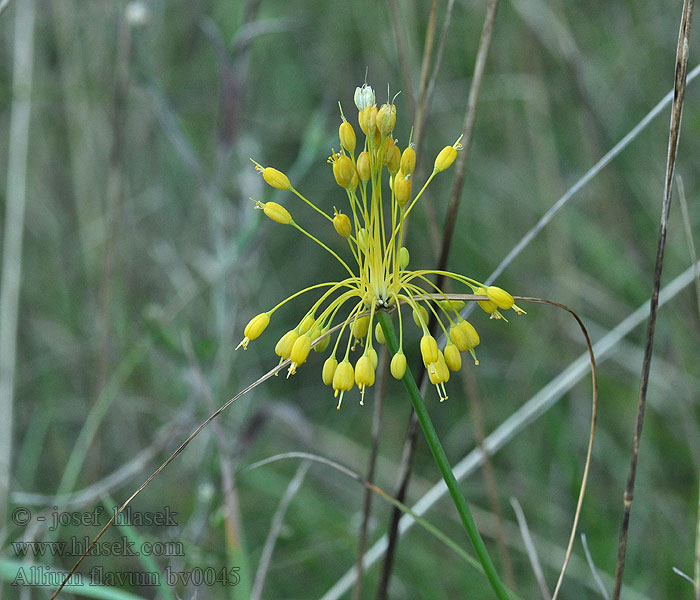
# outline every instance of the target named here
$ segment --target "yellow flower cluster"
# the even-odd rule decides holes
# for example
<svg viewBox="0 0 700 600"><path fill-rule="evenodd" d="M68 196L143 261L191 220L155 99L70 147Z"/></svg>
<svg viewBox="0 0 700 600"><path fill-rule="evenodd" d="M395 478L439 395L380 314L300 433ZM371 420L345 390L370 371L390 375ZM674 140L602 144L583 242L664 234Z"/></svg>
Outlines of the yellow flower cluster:
<svg viewBox="0 0 700 600"><path fill-rule="evenodd" d="M348 214L335 209L332 216L311 202L293 187L285 174L274 168L254 164L270 187L291 192L327 219L341 238L346 240L356 268L352 269L337 253L296 223L287 209L276 202L255 202L257 208L277 223L293 226L333 255L347 272L346 279L316 284L296 292L269 310L254 317L245 328L244 337L238 346L245 348L265 330L273 313L289 301L309 291L324 290L295 327L283 335L274 348L281 361L290 360L288 377L307 360L312 348L321 353L331 344L329 331L342 308L349 304L330 355L322 367L323 384L333 387L340 408L344 394L357 385L363 402L365 390L374 384L378 357L373 342L385 344L383 331L375 319L376 311L397 308L399 327L399 351L393 356L390 367L393 378L402 379L406 371L406 357L403 352L403 325L401 305L410 307L415 324L422 332L420 351L431 381L437 388L441 401L447 398L445 386L451 372L458 371L462 364L461 352L469 351L478 365L474 350L481 340L475 328L460 315L464 302L450 299L427 277L440 274L467 287L474 294L487 297L478 304L493 318L501 318L500 310L512 309L522 314L509 292L456 273L430 270L407 270L411 255L402 244L404 222L434 177L452 166L462 145L458 141L438 152L431 174L417 192L413 194L413 179L416 163L416 153L410 142L402 151L393 135L396 119L396 107L392 100L377 107L373 89L366 84L356 89L354 98L358 111L358 122L365 139L359 147L355 130L341 110L339 133L340 151L333 151L329 159L335 181L345 191L349 206ZM449 342L442 351L428 329L429 313L434 316ZM363 349L353 366L349 356L358 342ZM385 175L388 180L388 191L384 186Z"/></svg>

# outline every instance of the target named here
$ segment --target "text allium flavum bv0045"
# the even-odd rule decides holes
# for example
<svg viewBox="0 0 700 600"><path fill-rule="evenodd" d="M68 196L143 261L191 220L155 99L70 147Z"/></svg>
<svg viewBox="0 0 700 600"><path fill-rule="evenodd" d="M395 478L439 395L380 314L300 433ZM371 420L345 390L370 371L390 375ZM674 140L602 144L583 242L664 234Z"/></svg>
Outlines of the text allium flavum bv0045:
<svg viewBox="0 0 700 600"><path fill-rule="evenodd" d="M391 100L377 108L373 89L366 84L356 89L354 97L358 112L358 124L365 138L359 142L355 130L340 109L339 148L328 157L334 179L348 200L344 208L318 206L297 190L282 171L253 162L270 187L290 192L328 220L328 228L318 236L337 235L335 245L346 243L350 253L345 260L335 250L298 224L289 210L278 203L255 201L255 207L277 223L294 227L336 258L345 274L343 279L315 284L294 293L267 311L254 316L245 328L244 337L238 346L244 348L263 333L274 313L292 299L315 291L317 298L302 315L296 326L283 335L274 348L281 361L291 359L288 377L307 360L312 347L322 353L332 344L329 335L314 346L314 341L325 335L339 319L339 330L322 370L323 383L333 388L340 408L344 394L357 385L362 405L365 390L374 384L377 356L373 343L386 343L375 319L377 311L394 307L398 308L399 349L391 361L391 374L400 380L406 372L406 358L403 352L403 324L401 307L406 306L412 311L413 321L422 333L420 351L431 381L436 386L441 400L447 399L446 384L452 371L461 369L461 353L469 351L478 365L474 349L481 342L476 329L459 314L465 302L451 299L428 278L432 275L441 275L463 286L472 293L489 297L478 304L493 318L502 318L501 310L513 309L519 314L523 313L506 291L457 273L425 269L409 270L409 251L401 245L404 222L433 179L452 165L461 147L459 140L438 152L431 173L421 187L413 184L416 154L410 142L402 151L394 135L397 108ZM427 327L431 313L449 342L441 351ZM359 356L352 356L359 344Z"/></svg>

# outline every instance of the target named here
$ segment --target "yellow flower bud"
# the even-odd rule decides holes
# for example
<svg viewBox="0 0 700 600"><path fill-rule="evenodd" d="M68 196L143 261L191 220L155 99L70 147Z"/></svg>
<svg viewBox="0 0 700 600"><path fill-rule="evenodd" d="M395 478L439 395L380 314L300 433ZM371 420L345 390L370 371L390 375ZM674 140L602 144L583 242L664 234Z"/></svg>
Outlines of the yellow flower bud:
<svg viewBox="0 0 700 600"><path fill-rule="evenodd" d="M352 334L359 339L363 338L367 335L370 321L370 317L368 315L355 319L351 327Z"/></svg>
<svg viewBox="0 0 700 600"><path fill-rule="evenodd" d="M349 122L344 120L339 127L339 136L341 145L350 153L354 152L356 145L356 136L354 130L352 126Z"/></svg>
<svg viewBox="0 0 700 600"><path fill-rule="evenodd" d="M262 208L264 214L274 221L284 225L288 225L292 222L292 218L289 212L281 205L275 202L267 202L265 203L258 203L257 208Z"/></svg>
<svg viewBox="0 0 700 600"><path fill-rule="evenodd" d="M350 391L354 385L354 371L351 363L345 358L336 368L333 376L332 385L335 391L334 396L337 397L340 391L340 396L337 408L339 410L341 405L343 396L346 391Z"/></svg>
<svg viewBox="0 0 700 600"><path fill-rule="evenodd" d="M490 300L492 302L500 309L507 310L514 306L514 299L511 294L501 288L494 286L490 286L486 289L486 293Z"/></svg>
<svg viewBox="0 0 700 600"><path fill-rule="evenodd" d="M250 319L244 330L244 338L235 349L237 349L242 346L246 350L249 342L250 341L256 339L264 332L270 321L269 313L262 313Z"/></svg>
<svg viewBox="0 0 700 600"><path fill-rule="evenodd" d="M402 246L399 251L399 268L404 269L408 266L410 259L410 254L407 248Z"/></svg>
<svg viewBox="0 0 700 600"><path fill-rule="evenodd" d="M490 300L479 300L478 303L482 309L486 312L491 315L495 315L498 311L498 307L495 303ZM486 296L487 292L484 287L480 287L475 290L475 295L482 295Z"/></svg>
<svg viewBox="0 0 700 600"><path fill-rule="evenodd" d="M390 159L387 164L387 168L390 174L394 175L399 171L400 167L400 163L401 153L398 147L394 145L394 150Z"/></svg>
<svg viewBox="0 0 700 600"><path fill-rule="evenodd" d="M395 144L394 140L390 137L386 137L384 140L382 147L383 147L383 164L387 166L392 157L394 152L397 150Z"/></svg>
<svg viewBox="0 0 700 600"><path fill-rule="evenodd" d="M339 155L333 161L333 174L339 186L346 188L350 186L355 169L351 159L345 155Z"/></svg>
<svg viewBox="0 0 700 600"><path fill-rule="evenodd" d="M360 127L367 137L371 137L377 132L376 123L377 113L378 111L376 105L368 105L358 113L358 120Z"/></svg>
<svg viewBox="0 0 700 600"><path fill-rule="evenodd" d="M333 219L333 223L334 227L338 234L344 238L348 238L350 236L352 227L348 215L341 213L336 213Z"/></svg>
<svg viewBox="0 0 700 600"><path fill-rule="evenodd" d="M458 312L462 310L465 306L465 302L461 300L444 300L439 302L440 306L447 312Z"/></svg>
<svg viewBox="0 0 700 600"><path fill-rule="evenodd" d="M367 114L368 114L366 109L361 109L358 113L358 123L362 131L366 136L368 133L367 118Z"/></svg>
<svg viewBox="0 0 700 600"><path fill-rule="evenodd" d="M372 363L374 369L376 369L378 364L378 356L376 351L374 348L370 348L367 352L367 354L369 357Z"/></svg>
<svg viewBox="0 0 700 600"><path fill-rule="evenodd" d="M385 345L386 341L383 330L380 324L381 323L377 323L375 327L375 337L378 343Z"/></svg>
<svg viewBox="0 0 700 600"><path fill-rule="evenodd" d="M445 345L444 354L444 358L447 366L450 370L455 372L460 370L462 365L462 360L460 352L457 346L454 343Z"/></svg>
<svg viewBox="0 0 700 600"><path fill-rule="evenodd" d="M396 121L396 106L393 104L383 104L378 111L376 118L376 125L381 135L388 136L393 131Z"/></svg>
<svg viewBox="0 0 700 600"><path fill-rule="evenodd" d="M444 384L449 381L450 373L442 353L440 352L437 362L428 366L429 379L437 388L440 398L440 402L441 402L447 399L447 395Z"/></svg>
<svg viewBox="0 0 700 600"><path fill-rule="evenodd" d="M373 136L378 133L376 122L378 111L376 104L366 109L367 115L366 117L369 134ZM378 145L376 141L374 145Z"/></svg>
<svg viewBox="0 0 700 600"><path fill-rule="evenodd" d="M288 376L296 373L296 367L304 363L306 360L311 349L311 337L308 335L302 335L297 338L292 347L290 358L292 362L289 369Z"/></svg>
<svg viewBox="0 0 700 600"><path fill-rule="evenodd" d="M355 382L363 394L364 392L364 388L372 386L375 381L375 370L372 364L370 357L366 355L362 355L358 360L355 367Z"/></svg>
<svg viewBox="0 0 700 600"><path fill-rule="evenodd" d="M394 179L393 190L395 194L396 200L400 207L404 207L409 201L411 193L411 183L410 178L407 177L399 170Z"/></svg>
<svg viewBox="0 0 700 600"><path fill-rule="evenodd" d="M289 179L283 172L271 167L263 168L262 174L264 179L271 187L282 190L288 190L291 186Z"/></svg>
<svg viewBox="0 0 700 600"><path fill-rule="evenodd" d="M464 350L462 350L461 346L455 342L460 350L459 351L471 350L480 344L480 340L477 330L467 321L463 320L456 326L462 333L465 341Z"/></svg>
<svg viewBox="0 0 700 600"><path fill-rule="evenodd" d="M301 334L305 334L310 330L313 325L315 321L314 317L310 313L303 318L303 319L298 327L298 332Z"/></svg>
<svg viewBox="0 0 700 600"><path fill-rule="evenodd" d="M450 327L450 339L455 346L462 352L468 350L468 339L467 334L462 328L460 323L454 324Z"/></svg>
<svg viewBox="0 0 700 600"><path fill-rule="evenodd" d="M291 330L282 336L275 346L275 353L283 360L290 358L292 348L294 344L299 336L298 332L295 330Z"/></svg>
<svg viewBox="0 0 700 600"><path fill-rule="evenodd" d="M335 372L338 366L338 363L335 356L330 356L324 363L322 371L322 380L325 385L328 386L332 385Z"/></svg>
<svg viewBox="0 0 700 600"><path fill-rule="evenodd" d="M450 378L450 372L448 367L446 363L446 359L441 351L439 351L437 365L438 376L442 384L443 383L448 382ZM445 397L443 400L447 398Z"/></svg>
<svg viewBox="0 0 700 600"><path fill-rule="evenodd" d="M415 308L412 315L414 322L418 327L422 328L428 324L428 313L426 308L421 305L417 305L417 313Z"/></svg>
<svg viewBox="0 0 700 600"><path fill-rule="evenodd" d="M331 335L325 337L322 341L314 346L314 351L318 353L322 353L328 348L330 341ZM312 339L315 340L328 331L328 329L321 329L315 328L311 334Z"/></svg>
<svg viewBox="0 0 700 600"><path fill-rule="evenodd" d="M420 347L421 354L426 365L437 362L439 350L435 338L427 333L421 338Z"/></svg>
<svg viewBox="0 0 700 600"><path fill-rule="evenodd" d="M370 180L371 174L371 170L370 157L368 151L364 151L359 154L357 161L357 170L360 180L364 183Z"/></svg>
<svg viewBox="0 0 700 600"><path fill-rule="evenodd" d="M400 165L400 170L407 175L413 174L416 164L416 153L414 149L410 147L405 148L401 156Z"/></svg>
<svg viewBox="0 0 700 600"><path fill-rule="evenodd" d="M262 313L251 319L244 329L244 335L250 340L254 340L262 334L268 325L270 321L269 313Z"/></svg>
<svg viewBox="0 0 700 600"><path fill-rule="evenodd" d="M399 352L393 356L391 361L390 368L392 376L396 379L402 379L405 374L407 365L407 361L405 355L401 352Z"/></svg>
<svg viewBox="0 0 700 600"><path fill-rule="evenodd" d="M435 160L434 169L439 172L444 171L449 168L457 157L457 149L453 146L446 146L438 155Z"/></svg>
<svg viewBox="0 0 700 600"><path fill-rule="evenodd" d="M356 170L353 170L353 175L348 190L350 191L354 191L357 187L359 183L359 178Z"/></svg>

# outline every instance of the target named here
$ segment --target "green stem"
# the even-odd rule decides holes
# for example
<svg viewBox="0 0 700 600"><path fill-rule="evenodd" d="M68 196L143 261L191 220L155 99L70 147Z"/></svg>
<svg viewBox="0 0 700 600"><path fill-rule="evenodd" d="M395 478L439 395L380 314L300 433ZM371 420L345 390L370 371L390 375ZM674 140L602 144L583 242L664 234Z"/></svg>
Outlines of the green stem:
<svg viewBox="0 0 700 600"><path fill-rule="evenodd" d="M497 597L502 600L508 600L508 595L504 586L500 580L475 523L468 505L461 491L422 399L421 395L411 371L407 369L403 381L412 403L425 437L463 523L467 534L488 579L492 586ZM395 330L390 316L386 311L380 310L376 315L384 333L389 349L393 356L398 350L398 342Z"/></svg>

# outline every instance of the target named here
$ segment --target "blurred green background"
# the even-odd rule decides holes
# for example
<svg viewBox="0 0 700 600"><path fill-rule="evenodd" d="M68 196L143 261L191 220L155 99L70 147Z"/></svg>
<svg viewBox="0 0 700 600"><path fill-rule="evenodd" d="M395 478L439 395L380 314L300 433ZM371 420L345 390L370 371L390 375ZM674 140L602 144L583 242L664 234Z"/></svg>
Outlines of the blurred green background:
<svg viewBox="0 0 700 600"><path fill-rule="evenodd" d="M341 274L336 262L308 240L253 211L249 197L285 203L296 220L340 253L347 250L324 220L293 197L265 186L248 158L286 171L295 187L328 211L347 206L325 159L337 147L338 101L355 124L352 94L366 76L384 102L386 85L399 91L396 136L404 147L412 125L411 98L417 91L431 1L395 0L410 82L403 80L389 3L285 0L116 1L34 0L33 41L15 34L16 16L30 0L13 0L0 17L0 172L9 180L15 53L33 49L24 228L14 382L9 508L29 507L34 518L25 527L3 520L0 588L7 598L47 598L52 587L11 587L18 562L70 569L76 556L21 557L13 543L97 535L96 525L50 528L35 517L65 511L76 514L121 503L209 413L276 364L275 340L296 324L308 305L303 299L287 305L246 352L233 352L249 319L298 289ZM340 412L319 374L324 357L313 354L293 379L276 378L255 388L220 416L132 503L133 511L175 511L177 526L113 527L106 540L182 541L182 556L90 556L80 571L124 572L240 568L241 584L151 586L116 581L114 587L144 598L247 598L277 509L294 476L304 479L286 509L261 593L264 598L321 598L355 562L365 488L324 464L300 472L300 459L282 460L239 475L240 468L279 453L304 450L339 462L364 475L370 451L374 398L360 408L356 391L348 395ZM681 2L569 3L558 0L512 0L499 3L449 265L450 269L483 280L547 209L671 90ZM581 190L497 280L514 294L547 297L574 307L597 341L645 302L650 293L664 178L669 114L668 107L614 161ZM629 598L690 598L693 587L671 569L693 573L700 454L697 299L691 283L660 310L625 576ZM516 588L523 598L540 597L509 500L515 496L523 507L551 589L561 566L582 474L590 417L590 379L586 376L491 458ZM547 306L528 305L528 316L497 323L478 310L471 319L481 334L480 365L448 382L449 401L439 404L432 386L425 399L451 462L456 463L476 446L470 401L480 404L486 432L493 431L586 350L573 319ZM641 324L601 361L599 432L580 526L602 578L614 571L644 338ZM486 2L454 1L419 159L419 170L428 171L437 152L460 136ZM486 580L425 530L415 527L399 544L389 598L492 598ZM689 220L685 223L675 195L662 284L668 283L692 264L684 227L697 233L700 136L700 88L695 81L688 88L677 169L687 196ZM435 267L453 178L450 171L435 181L413 215L408 242L413 267ZM411 404L399 384L390 380L384 402L376 483L393 494ZM463 483L497 564L493 511L481 469ZM579 539L561 597L599 598ZM440 477L423 440L419 440L408 503L415 502ZM467 549L452 503L443 499L425 517ZM374 497L369 543L385 533L391 506ZM361 598L374 598L380 567L366 571ZM439 45L449 3L440 0L437 15ZM3 228L10 184L1 186ZM417 346L409 342L409 366L417 363ZM698 47L691 43L690 67L697 65Z"/></svg>

